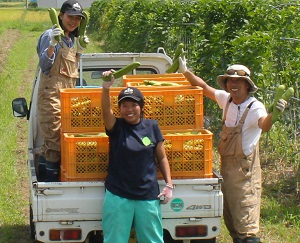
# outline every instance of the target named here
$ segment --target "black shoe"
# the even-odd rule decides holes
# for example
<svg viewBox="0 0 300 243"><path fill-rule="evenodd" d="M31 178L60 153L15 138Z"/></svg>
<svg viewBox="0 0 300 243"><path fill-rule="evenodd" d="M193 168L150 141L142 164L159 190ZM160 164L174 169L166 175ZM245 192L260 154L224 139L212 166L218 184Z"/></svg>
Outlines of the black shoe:
<svg viewBox="0 0 300 243"><path fill-rule="evenodd" d="M51 162L47 161L46 166L46 182L58 182L59 180L60 164L60 162Z"/></svg>
<svg viewBox="0 0 300 243"><path fill-rule="evenodd" d="M38 160L38 168L37 177L38 181L43 182L47 181L46 180L46 162L47 162L45 158L41 155L39 155Z"/></svg>
<svg viewBox="0 0 300 243"><path fill-rule="evenodd" d="M238 238L234 238L236 239L233 239L233 243L243 243L243 240Z"/></svg>
<svg viewBox="0 0 300 243"><path fill-rule="evenodd" d="M244 243L261 243L260 238L256 237L250 237L245 239L241 242Z"/></svg>

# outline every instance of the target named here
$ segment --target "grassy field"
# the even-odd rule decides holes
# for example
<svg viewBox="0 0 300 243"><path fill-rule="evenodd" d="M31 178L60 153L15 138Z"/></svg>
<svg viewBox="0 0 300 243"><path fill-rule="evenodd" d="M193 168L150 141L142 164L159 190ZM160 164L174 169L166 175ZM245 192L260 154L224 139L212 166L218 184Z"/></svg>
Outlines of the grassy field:
<svg viewBox="0 0 300 243"><path fill-rule="evenodd" d="M28 11L22 8L0 8L0 78L1 82L0 93L1 101L0 110L1 114L0 121L2 125L0 128L0 134L2 138L0 142L1 147L0 160L0 243L29 242L29 222L28 215L29 211L28 198L28 179L26 162L27 156L26 152L27 148L27 120L14 118L12 114L11 101L17 97L25 97L29 103L31 89L36 67L38 63L36 48L37 41L40 35L43 31L51 26L47 11ZM97 43L91 43L88 48L90 52L100 52Z"/></svg>
<svg viewBox="0 0 300 243"><path fill-rule="evenodd" d="M0 121L2 125L0 129L1 140L0 169L0 243L29 242L28 197L27 173L26 160L27 136L27 123L25 119L21 120L13 117L11 109L11 102L13 98L20 97L25 97L29 100L32 83L37 62L37 57L35 49L38 38L43 31L51 26L47 11L31 11L27 10L21 5L16 8L2 8L0 3L0 74L1 86L0 90L1 96L0 110L1 114ZM272 188L272 180L269 185L265 190L263 195L261 228L262 226L261 237L263 242L274 243L279 243L300 242L300 232L299 199L294 191L280 195ZM217 242L225 243L231 242L224 225L222 225L222 232ZM100 52L99 46L92 39L87 51L90 52ZM266 176L271 168L264 168L264 173Z"/></svg>

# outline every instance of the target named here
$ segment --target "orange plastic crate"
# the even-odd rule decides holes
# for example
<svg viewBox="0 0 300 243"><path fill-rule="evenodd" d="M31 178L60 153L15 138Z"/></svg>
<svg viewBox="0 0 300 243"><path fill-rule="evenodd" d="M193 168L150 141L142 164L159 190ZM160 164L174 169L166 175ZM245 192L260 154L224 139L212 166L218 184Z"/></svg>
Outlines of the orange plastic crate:
<svg viewBox="0 0 300 243"><path fill-rule="evenodd" d="M95 133L88 134L81 134L80 138L77 133L63 133L61 141L62 146L61 151L61 181L95 181L104 180L107 174L108 158L109 149L107 136L99 136Z"/></svg>
<svg viewBox="0 0 300 243"><path fill-rule="evenodd" d="M213 176L212 167L212 155L213 133L205 129L198 130L193 130L189 131L185 130L181 130L163 131L164 137L165 139L164 144L170 167L171 172L171 176L173 179L204 178L210 178ZM161 172L158 172L158 178L161 179L163 178ZM187 134L187 132L190 133L201 132L198 134Z"/></svg>
<svg viewBox="0 0 300 243"><path fill-rule="evenodd" d="M177 86L160 86L146 85L143 81L131 82L131 81L126 83L126 87L135 87L139 88L150 87L155 88L168 87L172 88L175 87L179 87ZM175 83L181 86L185 85L187 86L191 86L190 84L187 80L173 81L163 81L159 80L158 82L170 82ZM157 81L156 79L155 81Z"/></svg>
<svg viewBox="0 0 300 243"><path fill-rule="evenodd" d="M153 74L135 75L124 75L123 78L124 85L126 88L128 82L139 82L143 83L144 80L151 80L168 82L183 81L184 81L188 82L185 77L182 73L172 73L168 74Z"/></svg>
<svg viewBox="0 0 300 243"><path fill-rule="evenodd" d="M61 131L64 132L100 132L104 131L104 124L102 115L101 100L102 88L76 88L72 89L60 89L61 107ZM119 92L124 88L120 87L118 88L112 88L115 90L111 92L111 98L114 112L118 117L119 113L119 109L117 105L117 100Z"/></svg>
<svg viewBox="0 0 300 243"><path fill-rule="evenodd" d="M192 86L165 86L165 88L155 89L149 87L145 87L141 90L145 97L144 118L153 119L157 120L161 129L198 129L203 128L203 88ZM84 88L82 89L61 89L61 132L99 132L104 131L104 125L102 116L101 101L102 88ZM111 88L112 107L116 116L119 116L119 109L117 105L117 98L119 93L122 88L118 87L114 88Z"/></svg>
<svg viewBox="0 0 300 243"><path fill-rule="evenodd" d="M181 73L166 73L162 74L137 74L123 75L123 78L146 78L144 77L148 78L151 77L158 78L163 77L161 78L166 77L180 77L185 78L185 76Z"/></svg>
<svg viewBox="0 0 300 243"><path fill-rule="evenodd" d="M186 134L187 130L163 131L165 140L164 144L170 167L172 179L205 178L210 178L213 176L212 167L212 141L213 135L210 131L204 129L190 130L194 132L196 131L202 134ZM107 174L108 158L109 150L108 137L100 137L93 133L88 136L82 137L76 137L74 133L63 133L62 138L61 178L61 182L76 181L96 181L105 180ZM163 179L163 177L158 168L158 179Z"/></svg>
<svg viewBox="0 0 300 243"><path fill-rule="evenodd" d="M203 89L199 87L191 86L166 86L166 88L160 87L159 89L155 89L148 87L140 88L145 97L145 102L144 117L152 119L157 120L161 130L180 129L199 129L203 128L203 122L204 118L203 111Z"/></svg>

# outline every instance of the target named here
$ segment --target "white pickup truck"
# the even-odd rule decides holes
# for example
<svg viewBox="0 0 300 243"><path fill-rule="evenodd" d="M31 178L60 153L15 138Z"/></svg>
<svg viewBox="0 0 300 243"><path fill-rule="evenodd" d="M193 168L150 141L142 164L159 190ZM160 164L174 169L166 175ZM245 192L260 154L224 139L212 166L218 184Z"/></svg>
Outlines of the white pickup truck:
<svg viewBox="0 0 300 243"><path fill-rule="evenodd" d="M28 166L30 189L30 216L31 236L34 242L75 242L94 243L103 242L102 233L102 206L104 194L104 181L38 182L36 174L38 152L43 140L37 121L38 117L37 110L37 93L40 80L39 75L41 70L37 69L33 83L31 100L29 108L25 98L15 98L12 103L14 117L28 117ZM221 190L222 177L214 171L212 178L182 179L172 179L175 186L172 200L167 204L161 206L162 211L164 234L164 243L170 243L181 242L185 243L192 242L205 242L214 243L220 232L223 207L223 196ZM173 61L165 53L162 47L155 53L105 53L83 54L80 59L80 78L77 85L93 87L101 85L101 75L104 70L113 69L117 70L135 61L142 63L132 74L163 74ZM128 242L136 242L134 229ZM165 181L158 181L161 187L165 186Z"/></svg>

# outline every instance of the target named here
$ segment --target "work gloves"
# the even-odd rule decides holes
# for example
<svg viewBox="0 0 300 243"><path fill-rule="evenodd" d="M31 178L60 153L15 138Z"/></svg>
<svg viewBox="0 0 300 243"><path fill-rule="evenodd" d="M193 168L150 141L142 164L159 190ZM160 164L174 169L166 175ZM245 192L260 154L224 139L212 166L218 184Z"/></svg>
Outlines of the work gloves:
<svg viewBox="0 0 300 243"><path fill-rule="evenodd" d="M287 101L286 101L283 99L279 99L277 103L276 104L276 108L281 112L283 112L285 109L287 105Z"/></svg>
<svg viewBox="0 0 300 243"><path fill-rule="evenodd" d="M115 70L111 69L111 70L103 72L102 74L103 76L107 76L111 75L111 77L110 81L105 81L103 80L102 84L102 88L106 89L110 89L110 88L113 84L115 80L114 76L110 74L112 74Z"/></svg>
<svg viewBox="0 0 300 243"><path fill-rule="evenodd" d="M178 58L179 62L179 66L178 71L179 73L183 73L187 71L186 58L184 57L185 58L180 57Z"/></svg>
<svg viewBox="0 0 300 243"><path fill-rule="evenodd" d="M160 197L164 196L164 198L161 202L162 204L166 204L169 200L170 199L172 198L173 187L172 185L167 183L166 185L158 196L158 198L162 198Z"/></svg>
<svg viewBox="0 0 300 243"><path fill-rule="evenodd" d="M80 40L79 42L80 38L78 36L77 39L77 51L78 53L82 53L86 48L85 48L80 45ZM87 46L89 43L89 39L85 34L83 37L83 40Z"/></svg>
<svg viewBox="0 0 300 243"><path fill-rule="evenodd" d="M283 99L279 99L277 103L276 102L275 107L280 111L278 112L283 112L287 106L288 104L288 102L287 101ZM267 109L268 113L272 113L273 111L273 105L269 105L271 106L267 106Z"/></svg>
<svg viewBox="0 0 300 243"><path fill-rule="evenodd" d="M53 25L52 27L51 34L51 38L50 45L54 47L59 42L56 39L56 37L63 35L63 30L62 32L61 28L58 28L57 25Z"/></svg>

